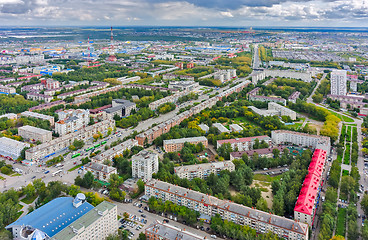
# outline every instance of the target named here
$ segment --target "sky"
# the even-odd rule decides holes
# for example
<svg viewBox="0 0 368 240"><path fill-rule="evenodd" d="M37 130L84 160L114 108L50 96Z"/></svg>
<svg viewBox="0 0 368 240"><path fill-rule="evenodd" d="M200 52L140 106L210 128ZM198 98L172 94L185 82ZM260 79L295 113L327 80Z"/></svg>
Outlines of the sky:
<svg viewBox="0 0 368 240"><path fill-rule="evenodd" d="M234 27L267 26L295 26L318 27L368 27L368 0L245 0L188 0L184 1L172 0L0 0L0 26L123 26L227 26Z"/></svg>

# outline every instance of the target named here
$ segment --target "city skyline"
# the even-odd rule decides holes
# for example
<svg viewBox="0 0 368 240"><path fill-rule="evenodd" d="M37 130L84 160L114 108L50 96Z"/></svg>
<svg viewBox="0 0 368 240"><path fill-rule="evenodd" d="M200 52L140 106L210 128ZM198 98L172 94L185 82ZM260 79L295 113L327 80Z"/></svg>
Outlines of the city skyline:
<svg viewBox="0 0 368 240"><path fill-rule="evenodd" d="M3 26L104 26L108 25L123 26L223 26L236 27L247 26L314 27L360 27L368 22L368 3L360 0L314 0L310 1L296 0L270 0L254 1L246 0L226 1L220 0L214 1L194 0L180 1L158 0L140 0L136 1L128 0L97 1L93 0L79 0L75 1L61 0L52 1L48 0L0 0L0 19Z"/></svg>

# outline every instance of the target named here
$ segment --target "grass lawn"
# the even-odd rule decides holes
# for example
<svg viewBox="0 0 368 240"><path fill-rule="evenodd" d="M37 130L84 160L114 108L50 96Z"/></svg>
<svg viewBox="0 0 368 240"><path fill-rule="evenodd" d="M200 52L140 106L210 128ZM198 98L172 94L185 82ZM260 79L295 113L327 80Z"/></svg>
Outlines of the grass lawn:
<svg viewBox="0 0 368 240"><path fill-rule="evenodd" d="M342 163L342 156L340 155L337 156L337 161L340 163Z"/></svg>
<svg viewBox="0 0 368 240"><path fill-rule="evenodd" d="M349 171L347 170L343 170L342 172L342 176L348 176L349 175Z"/></svg>
<svg viewBox="0 0 368 240"><path fill-rule="evenodd" d="M16 219L17 219L22 215L24 211L21 211L17 213Z"/></svg>
<svg viewBox="0 0 368 240"><path fill-rule="evenodd" d="M341 114L339 114L330 110L329 110L332 114L338 117L344 121L345 122L354 122L354 119L351 118Z"/></svg>
<svg viewBox="0 0 368 240"><path fill-rule="evenodd" d="M350 163L350 144L347 143L345 149L344 160L344 164L345 164L349 165Z"/></svg>
<svg viewBox="0 0 368 240"><path fill-rule="evenodd" d="M0 180L5 180L5 178L1 176L0 175Z"/></svg>
<svg viewBox="0 0 368 240"><path fill-rule="evenodd" d="M31 204L37 197L37 195L34 196L30 198L27 198L27 197L21 200L23 203L27 204Z"/></svg>
<svg viewBox="0 0 368 240"><path fill-rule="evenodd" d="M346 209L344 208L339 208L338 211L337 221L336 230L336 235L346 236L345 235L346 226L345 228L346 215Z"/></svg>
<svg viewBox="0 0 368 240"><path fill-rule="evenodd" d="M76 169L80 168L80 167L84 165L82 164L78 164L80 165L77 165L73 167L68 170L70 172L75 170Z"/></svg>
<svg viewBox="0 0 368 240"><path fill-rule="evenodd" d="M263 181L268 182L273 182L275 180L279 180L281 179L281 175L276 176L272 177L268 175L259 174L255 174L253 178L255 180Z"/></svg>

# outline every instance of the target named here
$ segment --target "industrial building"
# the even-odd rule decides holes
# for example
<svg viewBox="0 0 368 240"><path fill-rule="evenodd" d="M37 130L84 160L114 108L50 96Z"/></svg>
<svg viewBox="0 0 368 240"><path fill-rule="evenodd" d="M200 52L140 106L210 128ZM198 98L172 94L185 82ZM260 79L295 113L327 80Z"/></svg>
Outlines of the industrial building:
<svg viewBox="0 0 368 240"><path fill-rule="evenodd" d="M145 188L145 194L148 198L153 197L166 201L170 201L178 205L187 207L202 214L207 215L209 218L218 214L225 220L230 221L236 224L248 226L260 233L272 232L283 238L290 240L308 240L308 225L300 222L283 217L275 215L242 205L226 200L222 200L212 196L161 181L157 180L152 180L146 183Z"/></svg>
<svg viewBox="0 0 368 240"><path fill-rule="evenodd" d="M42 143L48 142L52 140L52 132L47 130L31 126L27 125L18 128L18 135L24 138L25 139L36 141L40 141Z"/></svg>
<svg viewBox="0 0 368 240"><path fill-rule="evenodd" d="M143 150L137 154L132 156L132 177L141 179L146 182L152 179L152 175L153 173L157 173L159 169L158 156L157 154L149 151Z"/></svg>
<svg viewBox="0 0 368 240"><path fill-rule="evenodd" d="M166 152L175 152L179 151L184 147L184 143L188 143L196 145L200 143L202 143L205 148L207 148L208 144L208 141L206 137L202 136L201 137L197 137L185 138L176 139L164 140L163 143L163 147Z"/></svg>

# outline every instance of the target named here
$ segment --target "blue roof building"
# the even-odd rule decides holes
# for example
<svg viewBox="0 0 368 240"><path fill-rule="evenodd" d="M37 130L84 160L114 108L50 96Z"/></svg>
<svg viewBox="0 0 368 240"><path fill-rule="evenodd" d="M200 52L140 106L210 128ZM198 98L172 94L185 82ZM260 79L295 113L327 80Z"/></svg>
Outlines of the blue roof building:
<svg viewBox="0 0 368 240"><path fill-rule="evenodd" d="M49 239L75 221L93 209L95 208L85 200L85 194L79 193L75 198L69 197L61 197L53 200L7 226L6 229L11 230L13 234L14 239L40 240Z"/></svg>

